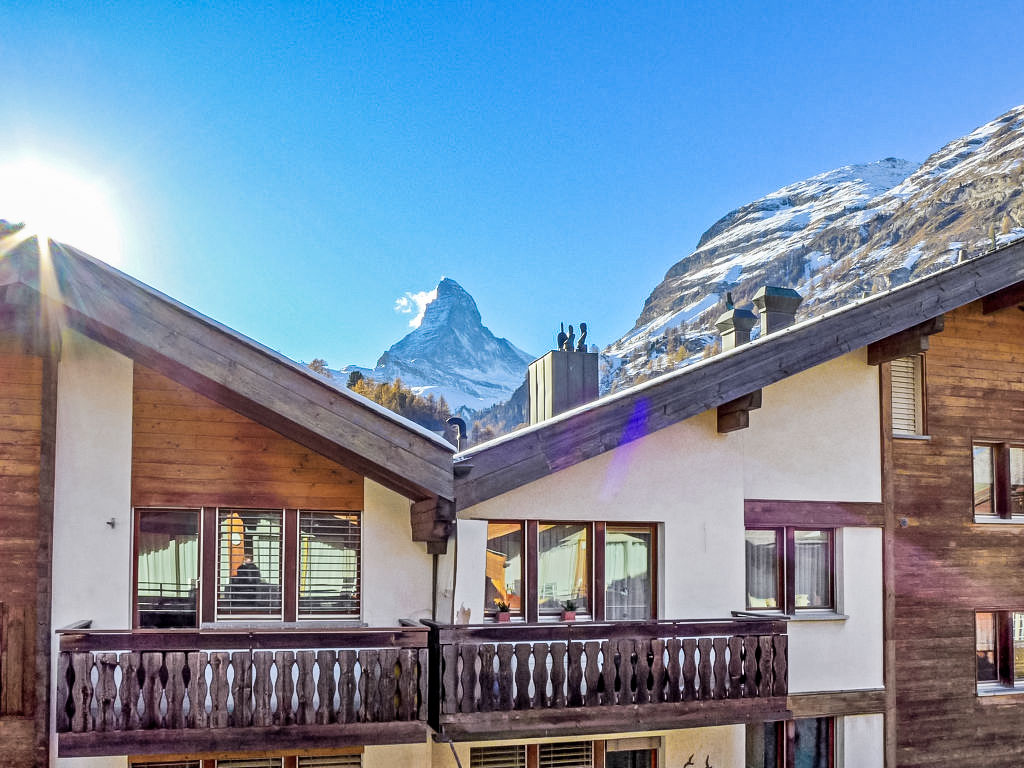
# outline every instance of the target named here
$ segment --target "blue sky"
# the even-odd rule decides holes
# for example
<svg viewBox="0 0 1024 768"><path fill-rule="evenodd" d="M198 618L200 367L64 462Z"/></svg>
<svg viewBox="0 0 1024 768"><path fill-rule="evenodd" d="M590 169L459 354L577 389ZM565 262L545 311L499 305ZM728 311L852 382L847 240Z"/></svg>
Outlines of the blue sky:
<svg viewBox="0 0 1024 768"><path fill-rule="evenodd" d="M592 340L603 346L631 328L647 296L671 265L691 251L702 232L728 211L783 185L841 165L893 156L917 160L1024 100L1024 48L1018 39L1024 1L962 3L604 3L592 10L577 4L23 3L6 1L0 22L0 160L31 153L103 181L122 227L124 271L296 359L368 364L408 330L409 316L394 312L396 298L432 288L443 275L454 278L476 298L488 327L533 354L550 347L559 322L588 322Z"/></svg>

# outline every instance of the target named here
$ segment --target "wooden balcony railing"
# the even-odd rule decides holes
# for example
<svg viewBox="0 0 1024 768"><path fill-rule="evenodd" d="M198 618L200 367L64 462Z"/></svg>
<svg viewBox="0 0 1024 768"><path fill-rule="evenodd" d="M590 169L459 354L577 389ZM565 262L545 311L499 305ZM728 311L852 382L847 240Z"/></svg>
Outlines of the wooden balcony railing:
<svg viewBox="0 0 1024 768"><path fill-rule="evenodd" d="M451 626L431 624L430 646L431 658L431 727L456 740L542 736L559 727L572 727L574 733L608 733L787 718L787 638L785 621L750 618L735 619L682 622L659 621L634 623L502 624Z"/></svg>
<svg viewBox="0 0 1024 768"><path fill-rule="evenodd" d="M60 756L172 753L185 751L330 746L360 744L417 742L426 739L427 689L427 628L357 629L338 631L139 631L135 632L61 631L56 687L56 722Z"/></svg>

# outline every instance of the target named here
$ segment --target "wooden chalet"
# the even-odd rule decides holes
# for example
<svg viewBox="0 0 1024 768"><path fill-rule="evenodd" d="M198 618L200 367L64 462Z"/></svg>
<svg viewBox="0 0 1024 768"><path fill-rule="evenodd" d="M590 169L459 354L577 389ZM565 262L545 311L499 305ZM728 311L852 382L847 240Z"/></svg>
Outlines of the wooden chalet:
<svg viewBox="0 0 1024 768"><path fill-rule="evenodd" d="M1016 538L1024 524L1024 245L1009 246L811 320L791 324L798 297L770 287L759 295L762 334L749 341L753 313L727 312L720 325L732 349L600 401L543 388L588 381L593 367L574 352L550 353L530 375L539 423L454 455L449 443L72 248L11 235L0 244L0 743L11 766L211 768L444 767L854 766L1020 764L1014 730L1024 684L1024 588L1012 581Z"/></svg>

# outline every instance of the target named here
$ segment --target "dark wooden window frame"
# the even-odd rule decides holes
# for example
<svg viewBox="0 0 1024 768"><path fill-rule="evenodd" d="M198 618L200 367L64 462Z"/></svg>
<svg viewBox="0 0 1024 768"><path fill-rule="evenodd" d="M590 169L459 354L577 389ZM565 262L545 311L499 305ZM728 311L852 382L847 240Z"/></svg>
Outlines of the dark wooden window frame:
<svg viewBox="0 0 1024 768"><path fill-rule="evenodd" d="M1024 693L1024 670L1021 675L1022 679L1018 682L1015 668L1014 653L1013 622L1013 615L1023 611L990 609L975 611L975 618L978 613L992 613L995 617L995 658L997 677L997 681L984 681L977 679L977 664L975 664L976 683L979 690L985 686L994 684L1004 689L1016 689L1017 692Z"/></svg>
<svg viewBox="0 0 1024 768"><path fill-rule="evenodd" d="M751 611L775 613L779 612L790 615L802 612L825 612L837 610L836 535L837 528L830 526L800 525L796 526L775 526L747 525L744 530L766 530L775 532L777 552L782 553L777 570L778 578L777 593L780 597L781 604L775 608L766 608L746 606L746 610ZM811 606L799 607L795 605L796 599L795 570L795 535L796 531L826 531L828 535L829 569L829 606Z"/></svg>
<svg viewBox="0 0 1024 768"><path fill-rule="evenodd" d="M783 754L779 756L778 768L795 768L795 738L796 720L788 720L777 723L777 727L779 736L778 743L783 746ZM829 717L827 733L828 745L828 768L835 768L836 762L836 740L835 736L836 726L836 721L835 717Z"/></svg>
<svg viewBox="0 0 1024 768"><path fill-rule="evenodd" d="M970 445L971 453L972 483L971 487L972 509L973 515L973 452L975 447L988 446L992 448L993 463L992 470L993 480L992 501L994 515L974 515L975 522L984 523L996 520L1017 520L1024 523L1021 515L1013 516L1011 496L1011 464L1010 460L1011 448L1024 449L1024 441L974 437Z"/></svg>
<svg viewBox="0 0 1024 768"><path fill-rule="evenodd" d="M216 607L219 547L218 513L222 508L243 511L279 511L283 514L281 541L282 575L282 616L238 619L246 622L253 621L261 623L294 623L300 620L298 616L298 579L301 544L298 529L299 508L250 508L235 506L174 507L168 506L140 506L133 508L132 575L131 604L133 628L140 629L138 605L138 568L139 512L166 510L181 511L196 511L199 516L199 568L198 625L235 623L231 617L216 618ZM359 583L360 603L359 616L322 616L302 618L303 622L349 622L360 621L362 617L362 596L364 589L362 580L363 556L362 510L303 509L302 512L317 512L360 515Z"/></svg>
<svg viewBox="0 0 1024 768"><path fill-rule="evenodd" d="M539 525L582 525L588 528L587 578L591 606L589 615L593 621L605 621L605 551L607 531L620 526L649 527L651 531L650 563L652 603L652 620L658 616L659 524L650 522L602 521L543 520L530 519L526 520L488 520L487 522L521 523L524 531L524 593L521 597L523 605L523 616L528 623L539 622L538 600L539 596L538 585ZM493 616L493 612L485 605L485 615Z"/></svg>
<svg viewBox="0 0 1024 768"><path fill-rule="evenodd" d="M320 756L328 756L363 755L365 751L364 747L358 746L330 750L314 749L287 753L273 752L269 754L265 751L247 752L227 752L197 757L185 755L157 755L133 757L129 761L130 768L147 768L147 766L169 763L184 763L197 762L203 768L218 768L218 761L264 758L281 758L283 768L297 768L299 757Z"/></svg>

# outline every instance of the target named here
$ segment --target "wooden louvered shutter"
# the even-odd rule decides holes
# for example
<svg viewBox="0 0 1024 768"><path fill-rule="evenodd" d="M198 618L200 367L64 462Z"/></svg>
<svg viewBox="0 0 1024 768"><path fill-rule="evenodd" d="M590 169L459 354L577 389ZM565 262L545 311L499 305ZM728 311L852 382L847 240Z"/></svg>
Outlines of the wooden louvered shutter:
<svg viewBox="0 0 1024 768"><path fill-rule="evenodd" d="M593 742L569 742L545 744L541 744L539 748L539 768L593 768Z"/></svg>
<svg viewBox="0 0 1024 768"><path fill-rule="evenodd" d="M500 746L472 747L470 751L470 768L526 768L527 762L525 745L498 745Z"/></svg>
<svg viewBox="0 0 1024 768"><path fill-rule="evenodd" d="M362 756L359 754L349 754L345 755L323 756L299 756L297 763L298 768L361 768L362 764Z"/></svg>
<svg viewBox="0 0 1024 768"><path fill-rule="evenodd" d="M892 429L894 435L923 435L923 395L922 358L919 354L891 360L891 383Z"/></svg>

